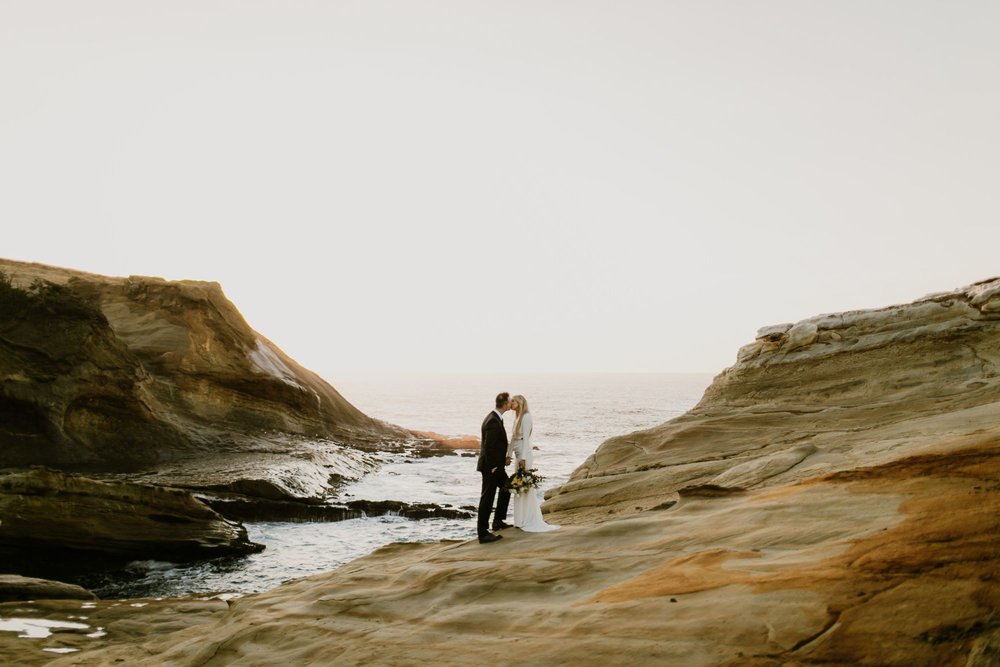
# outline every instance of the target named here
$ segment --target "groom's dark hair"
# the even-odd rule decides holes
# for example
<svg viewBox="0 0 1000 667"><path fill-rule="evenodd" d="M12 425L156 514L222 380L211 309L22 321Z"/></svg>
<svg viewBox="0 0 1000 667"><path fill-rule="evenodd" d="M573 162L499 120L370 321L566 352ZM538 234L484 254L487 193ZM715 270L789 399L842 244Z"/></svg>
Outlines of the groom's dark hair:
<svg viewBox="0 0 1000 667"><path fill-rule="evenodd" d="M502 392L496 396L495 403L497 409L501 408L505 404L509 401L509 392Z"/></svg>

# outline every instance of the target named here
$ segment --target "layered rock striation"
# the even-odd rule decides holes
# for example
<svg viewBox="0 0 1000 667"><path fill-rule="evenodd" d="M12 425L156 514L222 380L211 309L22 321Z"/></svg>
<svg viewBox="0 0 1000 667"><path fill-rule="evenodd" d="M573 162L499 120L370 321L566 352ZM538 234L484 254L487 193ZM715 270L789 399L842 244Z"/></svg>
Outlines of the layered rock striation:
<svg viewBox="0 0 1000 667"><path fill-rule="evenodd" d="M676 500L686 486L713 485L733 489L753 489L799 481L819 474L888 462L903 456L965 447L995 426L1000 398L1000 279L991 279L959 290L927 296L910 304L814 317L797 323L764 327L758 331L756 340L739 350L737 363L717 376L695 409L658 427L609 439L575 471L568 483L550 493L547 508L565 522L574 517L596 519L636 512Z"/></svg>
<svg viewBox="0 0 1000 667"><path fill-rule="evenodd" d="M302 498L320 496L331 475L355 477L372 467L364 451L392 448L395 444L413 439L413 434L364 415L321 378L297 363L250 327L216 283L140 277L112 278L41 265L0 260L0 271L6 276L0 285L0 466L48 465L75 471L145 473L146 481L195 487L211 487L268 496Z"/></svg>
<svg viewBox="0 0 1000 667"><path fill-rule="evenodd" d="M174 632L103 638L55 665L479 664L497 659L524 665L564 664L779 667L801 665L992 666L1000 663L1000 395L996 371L1000 344L999 280L992 280L902 306L814 318L795 325L765 328L731 368L719 375L694 410L661 426L606 441L544 505L550 521L564 526L556 532L529 534L510 529L498 543L393 544L328 574L315 575L233 603L228 610Z"/></svg>
<svg viewBox="0 0 1000 667"><path fill-rule="evenodd" d="M27 555L35 562L95 557L123 562L139 559L183 561L260 552L264 547L250 542L243 526L224 518L183 490L141 485L103 482L44 468L34 468L28 471L0 473L0 551L6 561L22 559Z"/></svg>
<svg viewBox="0 0 1000 667"><path fill-rule="evenodd" d="M528 534L507 530L499 543L394 544L332 572L292 582L269 592L234 601L228 613L203 625L172 633L153 634L135 643L111 637L56 665L243 665L304 664L327 665L476 665L502 656L505 663L521 665L665 665L685 667L932 666L992 667L1000 653L1000 624L995 614L1000 597L996 576L1000 530L1000 443L994 441L957 454L919 457L779 487L722 496L693 494L671 509L567 526L553 533Z"/></svg>

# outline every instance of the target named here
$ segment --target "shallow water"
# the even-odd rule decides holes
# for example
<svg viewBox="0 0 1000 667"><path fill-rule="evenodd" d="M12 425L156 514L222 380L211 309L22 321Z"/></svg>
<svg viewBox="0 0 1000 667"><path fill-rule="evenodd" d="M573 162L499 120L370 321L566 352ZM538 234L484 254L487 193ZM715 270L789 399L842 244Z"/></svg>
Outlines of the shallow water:
<svg viewBox="0 0 1000 667"><path fill-rule="evenodd" d="M536 468L547 478L540 491L560 484L608 437L655 426L683 413L695 405L712 379L708 374L597 374L589 375L464 376L460 375L347 377L336 380L338 390L365 413L410 428L452 435L478 435L479 425L492 406L494 395L502 390L527 396L535 421ZM267 545L263 552L244 557L224 559L184 566L148 561L132 564L128 572L85 576L75 580L104 598L163 597L188 594L249 593L270 589L288 580L330 570L392 542L430 542L475 538L475 520L426 519L416 520L386 516L327 523L266 523L246 524L251 540ZM380 470L339 490L338 499L395 500L458 506L474 506L478 499L480 481L473 456L452 456L410 460L397 455L383 455ZM513 419L508 414L506 421L510 433Z"/></svg>
<svg viewBox="0 0 1000 667"><path fill-rule="evenodd" d="M0 632L17 632L19 638L27 638L36 639L49 637L54 630L68 629L77 630L85 630L91 627L81 623L34 618L24 618L14 617L12 618L0 618Z"/></svg>

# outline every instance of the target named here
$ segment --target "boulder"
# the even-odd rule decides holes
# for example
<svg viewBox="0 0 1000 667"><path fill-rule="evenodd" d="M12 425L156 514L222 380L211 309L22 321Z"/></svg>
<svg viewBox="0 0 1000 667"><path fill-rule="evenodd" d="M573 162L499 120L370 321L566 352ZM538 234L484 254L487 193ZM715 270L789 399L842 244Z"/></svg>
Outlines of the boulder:
<svg viewBox="0 0 1000 667"><path fill-rule="evenodd" d="M785 341L785 350L791 350L810 345L817 340L818 332L818 326L813 322L801 322L790 328L787 333L787 338Z"/></svg>
<svg viewBox="0 0 1000 667"><path fill-rule="evenodd" d="M6 574L0 574L0 602L48 599L75 600L94 600L98 597L91 592L79 586L62 582L43 579Z"/></svg>
<svg viewBox="0 0 1000 667"><path fill-rule="evenodd" d="M438 518L461 519L471 518L473 514L471 510L426 503L411 503L389 500L376 501L364 500L349 501L341 505L334 505L276 500L272 501L256 498L252 500L228 495L198 495L201 500L227 518L241 521L264 522L282 521L289 522L301 522L340 521L365 517L392 515L415 519Z"/></svg>
<svg viewBox="0 0 1000 667"><path fill-rule="evenodd" d="M782 323L784 324L769 325L758 329L756 333L756 338L774 341L780 340L792 327L794 323Z"/></svg>
<svg viewBox="0 0 1000 667"><path fill-rule="evenodd" d="M68 555L96 556L114 560L152 559L182 561L259 552L263 546L250 542L243 525L226 519L183 490L124 483L109 483L47 469L34 468L28 471L0 472L0 549L15 554L31 554L44 559L64 559Z"/></svg>

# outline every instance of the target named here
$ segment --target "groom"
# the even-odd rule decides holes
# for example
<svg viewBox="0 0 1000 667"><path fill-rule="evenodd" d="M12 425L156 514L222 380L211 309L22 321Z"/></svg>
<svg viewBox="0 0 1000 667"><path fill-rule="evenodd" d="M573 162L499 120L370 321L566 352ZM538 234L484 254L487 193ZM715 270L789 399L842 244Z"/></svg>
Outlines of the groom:
<svg viewBox="0 0 1000 667"><path fill-rule="evenodd" d="M492 527L494 531L510 527L505 521L511 494L504 487L508 479L504 466L509 462L507 456L508 440L501 416L510 408L509 394L504 392L497 395L495 402L495 409L488 414L482 423L481 446L477 469L482 475L482 489L479 503L477 531L480 544L498 541L502 536L488 532L489 518L499 488L499 495Z"/></svg>

